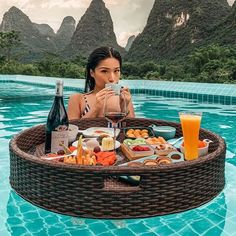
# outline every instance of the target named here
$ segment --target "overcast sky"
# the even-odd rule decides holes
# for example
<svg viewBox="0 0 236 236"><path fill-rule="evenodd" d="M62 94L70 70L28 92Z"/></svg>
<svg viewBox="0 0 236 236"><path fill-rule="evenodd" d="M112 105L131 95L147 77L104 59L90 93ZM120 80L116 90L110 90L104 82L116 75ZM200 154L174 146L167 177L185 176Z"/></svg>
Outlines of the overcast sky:
<svg viewBox="0 0 236 236"><path fill-rule="evenodd" d="M0 0L0 22L2 19L2 17L5 12L8 11L11 6L15 6L19 8L27 15L28 15L32 22L39 23L47 23L53 28L56 33L64 17L69 16L73 16L77 23L85 12L92 0ZM136 35L141 32L146 24L148 16L155 0L104 0L106 6L109 10L114 24L114 30L116 34L119 45L125 46L126 43L129 36L134 34ZM231 5L235 0L228 0Z"/></svg>

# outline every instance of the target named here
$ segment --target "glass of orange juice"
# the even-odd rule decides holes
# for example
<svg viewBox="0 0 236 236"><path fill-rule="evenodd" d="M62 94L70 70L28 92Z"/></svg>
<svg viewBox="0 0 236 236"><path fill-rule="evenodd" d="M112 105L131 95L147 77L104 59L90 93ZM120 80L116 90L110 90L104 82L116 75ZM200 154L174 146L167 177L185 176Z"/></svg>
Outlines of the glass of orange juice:
<svg viewBox="0 0 236 236"><path fill-rule="evenodd" d="M200 112L194 112L187 111L183 112L179 112L179 115L181 123L184 141L184 149L185 159L188 160L193 160L198 158L198 147L199 133L202 115L202 113Z"/></svg>

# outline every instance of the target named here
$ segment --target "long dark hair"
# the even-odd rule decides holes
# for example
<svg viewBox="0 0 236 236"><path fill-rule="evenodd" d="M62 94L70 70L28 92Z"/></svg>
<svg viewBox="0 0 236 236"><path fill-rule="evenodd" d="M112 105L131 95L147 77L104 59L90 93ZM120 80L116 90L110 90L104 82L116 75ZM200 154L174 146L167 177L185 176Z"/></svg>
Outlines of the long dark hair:
<svg viewBox="0 0 236 236"><path fill-rule="evenodd" d="M111 47L101 47L96 49L89 55L85 74L86 81L85 82L85 87L84 92L86 93L94 89L95 85L95 80L92 76L91 78L90 70L92 70L94 71L95 69L101 61L105 59L114 57L115 58L119 61L120 65L121 68L122 66L122 59L120 53L116 50Z"/></svg>

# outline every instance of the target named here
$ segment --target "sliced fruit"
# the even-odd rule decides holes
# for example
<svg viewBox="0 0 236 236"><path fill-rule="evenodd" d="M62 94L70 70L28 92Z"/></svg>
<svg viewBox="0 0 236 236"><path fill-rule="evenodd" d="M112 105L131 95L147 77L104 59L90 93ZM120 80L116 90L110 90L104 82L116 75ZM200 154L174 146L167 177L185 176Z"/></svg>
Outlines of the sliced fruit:
<svg viewBox="0 0 236 236"><path fill-rule="evenodd" d="M131 149L134 151L148 151L151 149L147 146L142 146L139 145L135 146Z"/></svg>

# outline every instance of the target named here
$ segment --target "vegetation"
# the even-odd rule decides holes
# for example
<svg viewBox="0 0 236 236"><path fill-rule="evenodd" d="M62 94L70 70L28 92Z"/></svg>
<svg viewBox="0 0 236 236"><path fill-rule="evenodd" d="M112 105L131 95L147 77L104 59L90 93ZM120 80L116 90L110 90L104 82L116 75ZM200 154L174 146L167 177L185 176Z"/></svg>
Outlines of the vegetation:
<svg viewBox="0 0 236 236"><path fill-rule="evenodd" d="M154 4L142 33L137 36L130 49L126 57L129 61L146 60L148 59L157 62L160 60L174 60L192 53L196 47L209 45L210 42L226 44L228 42L222 40L227 40L231 38L231 44L234 44L235 34L230 34L235 31L235 15L225 23L225 18L234 13L233 9L230 8L226 0L205 0L197 1L175 0L157 0ZM226 29L229 29L229 33L225 39L225 33ZM231 28L228 26L232 24Z"/></svg>
<svg viewBox="0 0 236 236"><path fill-rule="evenodd" d="M144 64L126 63L124 65L124 69L123 74L126 79L131 79L136 78L139 76L144 79L165 80L188 81L197 82L220 83L236 83L236 46L221 46L213 44L208 46L197 49L191 54L181 60L163 61L158 64L148 62L142 63Z"/></svg>
<svg viewBox="0 0 236 236"><path fill-rule="evenodd" d="M5 57L8 62L9 62L11 58L11 53L12 49L16 47L20 44L19 33L15 31L12 31L8 32L0 32L0 49L2 50L3 54L1 56L2 61Z"/></svg>
<svg viewBox="0 0 236 236"><path fill-rule="evenodd" d="M78 57L71 61L62 60L60 57L54 54L47 54L43 59L38 62L29 63L29 64L22 63L18 60L16 58L12 58L11 54L12 50L16 49L20 44L19 33L15 31L9 32L0 32L0 74L19 74L28 75L43 76L54 77L77 78L84 78L84 72L85 58Z"/></svg>
<svg viewBox="0 0 236 236"><path fill-rule="evenodd" d="M208 46L196 49L188 56L183 58L170 61L160 61L158 64L152 61L148 61L143 63L127 62L123 62L122 73L124 79L136 79L159 80L185 81L219 83L236 83L236 46L221 46L214 44ZM78 57L72 60L65 60L54 54L49 54L40 61L28 64L25 64L11 57L11 50L17 47L20 43L16 31L11 34L0 32L0 49L3 49L0 55L0 74L19 74L54 77L73 78L84 78L86 58Z"/></svg>

